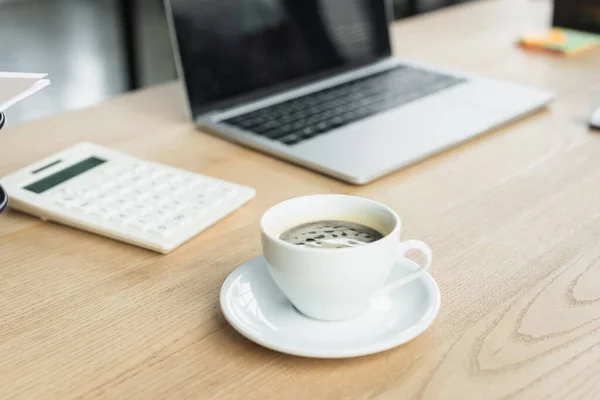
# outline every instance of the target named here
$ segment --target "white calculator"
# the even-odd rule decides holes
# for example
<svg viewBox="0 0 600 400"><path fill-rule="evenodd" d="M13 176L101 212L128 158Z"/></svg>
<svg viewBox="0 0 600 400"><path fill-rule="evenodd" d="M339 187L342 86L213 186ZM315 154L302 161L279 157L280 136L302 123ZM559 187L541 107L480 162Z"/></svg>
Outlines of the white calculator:
<svg viewBox="0 0 600 400"><path fill-rule="evenodd" d="M9 206L44 219L51 220L163 253L167 253L235 210L254 197L255 189L143 160L92 143L81 143L1 179L9 195Z"/></svg>

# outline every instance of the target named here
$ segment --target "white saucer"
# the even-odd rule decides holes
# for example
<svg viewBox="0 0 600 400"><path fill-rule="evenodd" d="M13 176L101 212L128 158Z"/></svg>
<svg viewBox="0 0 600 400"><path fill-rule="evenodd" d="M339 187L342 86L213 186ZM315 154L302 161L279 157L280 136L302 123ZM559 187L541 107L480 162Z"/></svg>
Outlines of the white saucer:
<svg viewBox="0 0 600 400"><path fill-rule="evenodd" d="M220 298L221 308L226 319L239 333L262 346L285 353L307 357L326 358L341 358L365 355L383 351L405 343L422 333L433 321L439 311L440 303L440 291L434 279L427 273L407 284L403 288L372 301L368 309L361 315L353 319L339 322L324 322L311 319L298 312L276 285L269 274L263 257L259 256L241 265L228 276L221 289ZM412 271L417 266L412 261L406 260L396 265L390 276L390 281Z"/></svg>

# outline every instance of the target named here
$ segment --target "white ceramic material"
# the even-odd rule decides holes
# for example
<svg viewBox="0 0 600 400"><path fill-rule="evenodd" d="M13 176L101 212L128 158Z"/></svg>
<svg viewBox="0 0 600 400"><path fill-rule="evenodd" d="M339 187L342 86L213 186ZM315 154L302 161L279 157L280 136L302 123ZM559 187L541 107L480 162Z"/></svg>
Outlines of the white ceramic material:
<svg viewBox="0 0 600 400"><path fill-rule="evenodd" d="M357 315L364 311L370 299L381 291L402 290L401 286L417 278L429 268L432 258L431 251L425 243L415 240L400 242L401 223L397 214L387 206L365 198L334 194L299 197L279 203L267 211L261 219L263 254L274 281L299 311L312 318L329 321L343 320ZM320 220L340 220L356 222L375 228L385 235L382 239L358 247L338 249L309 248L288 243L279 239L279 235L288 228L301 224ZM410 275L384 286L392 268L410 250L420 251L425 257L424 264Z"/></svg>
<svg viewBox="0 0 600 400"><path fill-rule="evenodd" d="M440 305L440 292L433 278L427 273L422 274L399 290L373 298L364 312L356 317L348 320L328 322L311 319L297 311L273 281L267 269L264 258L260 256L245 263L232 272L222 286L220 300L223 313L228 321L236 330L249 339L261 345L274 350L299 356L323 358L339 358L352 357L370 354L393 348L414 338L424 331L432 322L437 315ZM418 266L411 261L404 259L392 269L389 282L394 282L413 272Z"/></svg>

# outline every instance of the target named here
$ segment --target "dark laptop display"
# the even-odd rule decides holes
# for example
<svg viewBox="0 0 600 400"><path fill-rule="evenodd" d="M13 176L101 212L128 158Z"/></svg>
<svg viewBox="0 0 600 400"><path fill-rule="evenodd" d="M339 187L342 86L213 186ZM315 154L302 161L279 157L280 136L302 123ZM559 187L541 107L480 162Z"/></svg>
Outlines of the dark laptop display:
<svg viewBox="0 0 600 400"><path fill-rule="evenodd" d="M296 85L303 82L337 73L344 69L375 61L390 54L390 44L387 29L385 2L381 0L170 0L174 25L191 108L194 115L214 109L226 107Z"/></svg>

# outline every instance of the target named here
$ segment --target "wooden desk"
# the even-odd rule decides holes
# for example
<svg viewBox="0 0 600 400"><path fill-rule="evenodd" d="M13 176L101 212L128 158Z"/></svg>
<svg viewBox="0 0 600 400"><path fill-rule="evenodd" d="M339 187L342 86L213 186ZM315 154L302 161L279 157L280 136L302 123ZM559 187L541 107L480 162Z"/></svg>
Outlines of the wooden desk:
<svg viewBox="0 0 600 400"><path fill-rule="evenodd" d="M0 176L79 141L90 140L171 165L256 187L259 196L245 207L168 256L161 255L10 211L0 218L0 389L2 398L156 398L363 399L486 399L513 398L534 399L599 398L600 385L600 135L587 131L584 119L600 99L600 51L569 58L526 52L513 45L518 34L546 26L551 14L547 1L493 0L459 6L394 25L397 52L423 61L550 88L559 96L549 109L364 187L353 187L195 131L184 116L182 90L176 83L133 94L95 107L2 131L0 154ZM439 317L423 335L402 347L376 355L348 360L315 360L289 356L266 350L242 338L226 323L219 310L218 295L221 283L238 264L260 253L258 218L268 207L281 200L298 195L323 192L350 193L376 199L392 206L404 217L405 235L429 241L436 254L432 274L440 285L443 300Z"/></svg>

